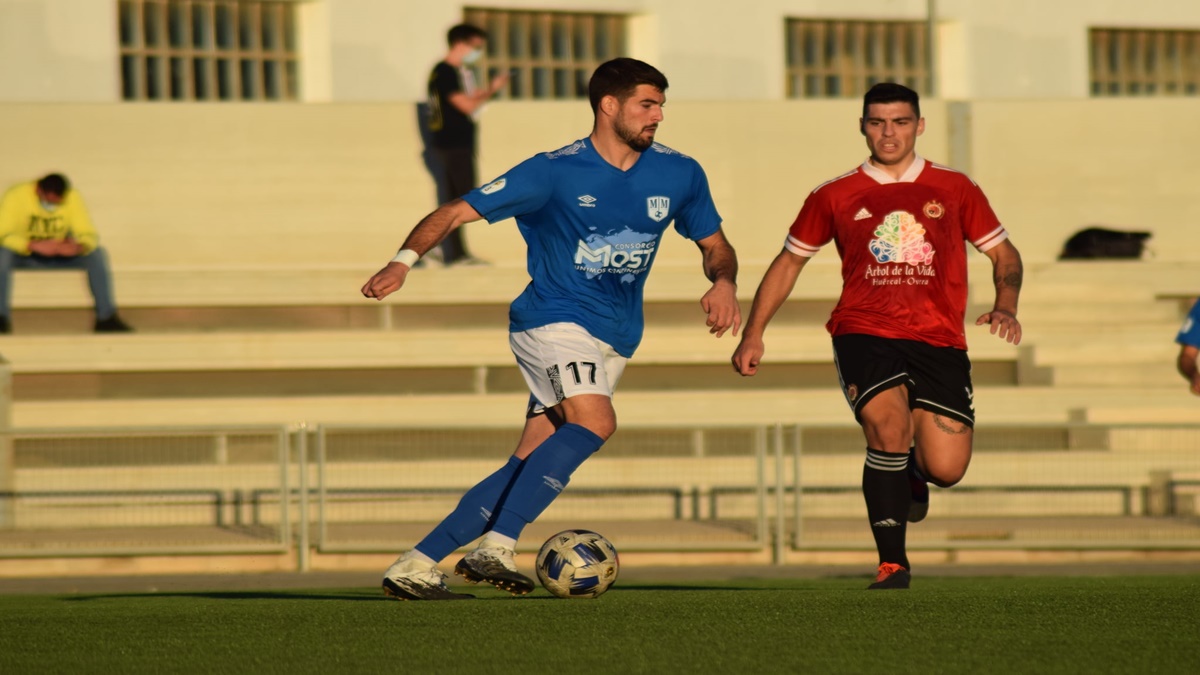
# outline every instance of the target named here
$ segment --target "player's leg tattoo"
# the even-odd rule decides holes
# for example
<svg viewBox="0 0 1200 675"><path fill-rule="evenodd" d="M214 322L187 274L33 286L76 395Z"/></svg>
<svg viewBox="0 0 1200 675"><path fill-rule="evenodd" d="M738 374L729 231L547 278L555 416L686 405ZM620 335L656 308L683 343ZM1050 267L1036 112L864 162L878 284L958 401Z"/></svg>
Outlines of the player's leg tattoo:
<svg viewBox="0 0 1200 675"><path fill-rule="evenodd" d="M933 418L934 423L939 430L950 435L962 435L972 432L972 427L964 423L934 413Z"/></svg>

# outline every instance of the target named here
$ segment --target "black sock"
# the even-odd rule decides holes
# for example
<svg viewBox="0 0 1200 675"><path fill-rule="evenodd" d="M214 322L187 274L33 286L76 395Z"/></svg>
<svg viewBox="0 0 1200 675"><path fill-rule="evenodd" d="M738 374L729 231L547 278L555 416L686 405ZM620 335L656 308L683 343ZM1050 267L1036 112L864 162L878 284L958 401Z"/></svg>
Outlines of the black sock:
<svg viewBox="0 0 1200 675"><path fill-rule="evenodd" d="M867 507L869 521L878 551L881 564L886 562L899 564L907 569L911 569L907 558L905 541L908 512L910 507L911 493L907 475L908 453L894 454L868 448L863 474L862 487Z"/></svg>

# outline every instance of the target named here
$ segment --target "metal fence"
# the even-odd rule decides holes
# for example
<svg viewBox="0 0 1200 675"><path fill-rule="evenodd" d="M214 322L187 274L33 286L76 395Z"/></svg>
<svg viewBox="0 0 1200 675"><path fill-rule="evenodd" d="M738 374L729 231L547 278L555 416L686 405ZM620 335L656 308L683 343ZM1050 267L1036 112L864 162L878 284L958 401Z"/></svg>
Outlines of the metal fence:
<svg viewBox="0 0 1200 675"><path fill-rule="evenodd" d="M988 425L977 430L972 464L963 481L948 490L932 487L930 519L907 528L910 550L1001 549L1200 549L1200 425L1102 425L1081 423L1050 425ZM843 428L777 427L773 430L775 527L777 549L781 551L786 540L792 550L849 550L874 548L858 484L864 452L861 442L830 442L846 433Z"/></svg>
<svg viewBox="0 0 1200 675"><path fill-rule="evenodd" d="M289 494L289 433L285 427L163 427L64 430L16 430L0 433L0 557L26 557L243 552L282 552L291 549L290 509L282 507L281 495Z"/></svg>
<svg viewBox="0 0 1200 675"><path fill-rule="evenodd" d="M592 529L618 541L624 551L665 550L762 550L767 544L766 494L766 428L717 428L695 429L623 429L573 477L571 485L527 531L519 546L534 551L549 535L566 528ZM401 551L411 547L455 507L463 492L505 462L519 435L512 429L412 429L325 425L317 429L317 550L322 552ZM725 487L749 493L751 505L727 516L712 511L708 496Z"/></svg>
<svg viewBox="0 0 1200 675"><path fill-rule="evenodd" d="M413 546L456 504L463 492L506 460L520 433L515 428L429 429L328 425L315 428L229 427L10 431L0 435L0 557L266 552L295 553L302 570L311 553L398 552ZM864 447L858 427L777 425L773 427L624 428L576 473L569 488L527 531L520 544L528 552L560 528L586 528L602 532L626 551L771 551L779 562L796 551L872 549L860 488ZM1048 424L981 427L976 434L974 459L965 479L952 489L933 489L930 519L908 527L913 550L996 549L1200 549L1200 425Z"/></svg>

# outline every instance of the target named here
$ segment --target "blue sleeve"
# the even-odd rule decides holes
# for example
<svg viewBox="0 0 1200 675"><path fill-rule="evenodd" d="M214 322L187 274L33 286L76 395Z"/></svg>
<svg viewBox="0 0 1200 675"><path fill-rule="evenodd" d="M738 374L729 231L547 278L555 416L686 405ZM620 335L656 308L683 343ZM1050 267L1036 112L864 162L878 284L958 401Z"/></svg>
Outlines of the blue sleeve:
<svg viewBox="0 0 1200 675"><path fill-rule="evenodd" d="M675 219L674 227L677 232L690 240L697 241L712 235L719 231L722 221L715 207L705 173L700 165L691 161L692 172L690 190L690 195L683 207L678 213Z"/></svg>
<svg viewBox="0 0 1200 675"><path fill-rule="evenodd" d="M1178 344L1200 347L1200 298L1193 305L1176 339Z"/></svg>
<svg viewBox="0 0 1200 675"><path fill-rule="evenodd" d="M539 155L525 161L510 170L499 178L462 196L478 213L492 223L512 217L537 211L549 201L553 188L553 178L549 165L550 160Z"/></svg>

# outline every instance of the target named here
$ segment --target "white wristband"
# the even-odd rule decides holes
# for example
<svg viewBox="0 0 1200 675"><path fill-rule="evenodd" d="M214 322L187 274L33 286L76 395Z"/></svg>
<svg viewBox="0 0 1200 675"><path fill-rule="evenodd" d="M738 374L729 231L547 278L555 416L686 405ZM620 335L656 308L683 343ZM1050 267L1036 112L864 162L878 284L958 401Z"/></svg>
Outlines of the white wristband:
<svg viewBox="0 0 1200 675"><path fill-rule="evenodd" d="M416 251L409 249L402 249L392 258L391 262L398 262L406 265L411 268L414 266L421 256Z"/></svg>

